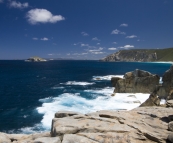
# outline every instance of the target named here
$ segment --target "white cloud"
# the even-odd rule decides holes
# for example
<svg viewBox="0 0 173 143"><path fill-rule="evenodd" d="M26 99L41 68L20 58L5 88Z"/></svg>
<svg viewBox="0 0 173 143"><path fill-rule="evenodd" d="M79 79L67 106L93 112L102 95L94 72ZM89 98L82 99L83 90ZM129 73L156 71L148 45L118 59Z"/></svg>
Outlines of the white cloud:
<svg viewBox="0 0 173 143"><path fill-rule="evenodd" d="M113 44L117 44L117 42L113 42Z"/></svg>
<svg viewBox="0 0 173 143"><path fill-rule="evenodd" d="M113 47L109 48L107 49L109 50L117 50L117 48Z"/></svg>
<svg viewBox="0 0 173 143"><path fill-rule="evenodd" d="M34 37L35 38L31 38L34 40L38 40L38 38Z"/></svg>
<svg viewBox="0 0 173 143"><path fill-rule="evenodd" d="M97 52L92 52L92 54L104 54L106 52L99 52L95 51Z"/></svg>
<svg viewBox="0 0 173 143"><path fill-rule="evenodd" d="M72 54L68 53L67 52L67 56L70 56Z"/></svg>
<svg viewBox="0 0 173 143"><path fill-rule="evenodd" d="M101 40L96 37L95 37L91 39L94 41L99 41Z"/></svg>
<svg viewBox="0 0 173 143"><path fill-rule="evenodd" d="M15 2L17 1L8 1L10 2L9 5L9 6L13 8L17 8L22 9L30 7L29 6L29 5L26 1L26 3Z"/></svg>
<svg viewBox="0 0 173 143"><path fill-rule="evenodd" d="M130 39L138 37L135 35L130 35L132 36L128 36L125 38L130 38Z"/></svg>
<svg viewBox="0 0 173 143"><path fill-rule="evenodd" d="M125 45L124 47L120 47L118 48L129 49L130 48L134 48L134 45Z"/></svg>
<svg viewBox="0 0 173 143"><path fill-rule="evenodd" d="M82 35L85 36L89 36L89 34L85 32L81 32Z"/></svg>
<svg viewBox="0 0 173 143"><path fill-rule="evenodd" d="M26 15L26 17L28 21L30 24L45 23L55 23L59 21L65 20L65 18L63 16L59 15L54 15L49 11L45 9L33 9L29 11L28 11Z"/></svg>
<svg viewBox="0 0 173 143"><path fill-rule="evenodd" d="M83 44L82 42L81 47L89 47L89 44Z"/></svg>
<svg viewBox="0 0 173 143"><path fill-rule="evenodd" d="M119 26L121 27L128 27L128 24L124 23Z"/></svg>
<svg viewBox="0 0 173 143"><path fill-rule="evenodd" d="M40 40L44 41L48 41L49 39L45 37L40 39Z"/></svg>
<svg viewBox="0 0 173 143"><path fill-rule="evenodd" d="M119 34L120 31L117 29L116 29L112 31L111 34Z"/></svg>
<svg viewBox="0 0 173 143"><path fill-rule="evenodd" d="M101 46L100 48L92 50L89 50L89 52L93 53L98 52L103 50L103 48Z"/></svg>
<svg viewBox="0 0 173 143"><path fill-rule="evenodd" d="M73 55L81 56L82 55L87 55L89 53L74 53Z"/></svg>
<svg viewBox="0 0 173 143"><path fill-rule="evenodd" d="M100 43L97 43L97 45L100 45Z"/></svg>
<svg viewBox="0 0 173 143"><path fill-rule="evenodd" d="M116 29L112 31L111 34L121 34L125 35L127 33L123 32L119 31L121 30Z"/></svg>

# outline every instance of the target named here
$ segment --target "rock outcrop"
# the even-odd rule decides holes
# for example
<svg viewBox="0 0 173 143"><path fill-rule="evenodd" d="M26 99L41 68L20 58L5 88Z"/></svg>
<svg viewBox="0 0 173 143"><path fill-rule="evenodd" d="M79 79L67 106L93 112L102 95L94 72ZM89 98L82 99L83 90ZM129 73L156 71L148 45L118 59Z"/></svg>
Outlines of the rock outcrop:
<svg viewBox="0 0 173 143"><path fill-rule="evenodd" d="M151 93L156 89L156 85L159 85L159 79L160 79L158 75L155 75L150 73L146 71L136 69L135 71L131 72L127 72L122 79L120 78L112 78L111 81L113 84L113 85L115 88L114 92L117 93Z"/></svg>
<svg viewBox="0 0 173 143"><path fill-rule="evenodd" d="M172 57L173 52L173 48L168 48L164 49L135 49L125 50L121 50L117 52L107 56L99 61L110 62L120 61L131 62L143 62L160 61L173 61L173 55Z"/></svg>

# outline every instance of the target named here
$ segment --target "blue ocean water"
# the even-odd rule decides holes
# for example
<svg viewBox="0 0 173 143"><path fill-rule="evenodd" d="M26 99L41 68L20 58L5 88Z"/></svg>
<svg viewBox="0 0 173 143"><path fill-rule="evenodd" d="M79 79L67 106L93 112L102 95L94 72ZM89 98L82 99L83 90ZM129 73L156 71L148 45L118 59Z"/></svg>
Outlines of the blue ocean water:
<svg viewBox="0 0 173 143"><path fill-rule="evenodd" d="M162 76L166 70L170 68L171 63L153 63L131 62L109 62L87 61L59 61L37 62L14 61L2 60L0 62L0 132L17 133L31 133L35 131L42 131L49 130L54 113L60 110L70 110L85 113L105 109L119 109L122 103L114 105L114 101L112 101L110 96L113 91L110 81L111 75L117 75L121 76L125 73L137 69L145 70Z"/></svg>

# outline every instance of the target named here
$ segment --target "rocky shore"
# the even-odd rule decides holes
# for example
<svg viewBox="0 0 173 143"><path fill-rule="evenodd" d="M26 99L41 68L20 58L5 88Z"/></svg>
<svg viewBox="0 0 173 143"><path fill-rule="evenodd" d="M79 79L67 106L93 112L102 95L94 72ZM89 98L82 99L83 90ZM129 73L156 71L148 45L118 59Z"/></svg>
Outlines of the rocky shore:
<svg viewBox="0 0 173 143"><path fill-rule="evenodd" d="M51 131L49 132L26 135L22 134L12 134L0 133L0 143L173 143L173 65L171 68L165 72L163 76L162 83L159 82L160 78L158 75L152 74L146 71L138 70L126 73L123 78L112 78L111 82L115 88L113 96L116 96L116 93L132 93L136 92L151 93L149 98L139 107L129 111L122 110L116 111L111 110L99 111L93 113L83 114L74 112L64 111L60 111L56 113L52 121ZM167 100L165 105L160 105L160 101L163 99Z"/></svg>

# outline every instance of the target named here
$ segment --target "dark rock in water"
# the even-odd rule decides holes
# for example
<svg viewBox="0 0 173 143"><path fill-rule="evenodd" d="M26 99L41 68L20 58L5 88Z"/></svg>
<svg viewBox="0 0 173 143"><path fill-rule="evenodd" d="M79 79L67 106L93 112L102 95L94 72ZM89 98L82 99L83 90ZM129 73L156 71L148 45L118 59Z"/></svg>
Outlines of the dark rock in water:
<svg viewBox="0 0 173 143"><path fill-rule="evenodd" d="M117 83L117 81L121 79L122 78L116 77L112 77L111 80L111 84L115 87Z"/></svg>
<svg viewBox="0 0 173 143"><path fill-rule="evenodd" d="M152 94L150 94L149 98L143 103L139 106L141 107L148 106L159 106L160 104L160 100L157 95L156 93L155 95L154 91Z"/></svg>
<svg viewBox="0 0 173 143"><path fill-rule="evenodd" d="M132 72L128 72L125 74L123 79L115 78L115 77L111 79L112 83L112 84L115 88L115 92L118 93L152 93L155 89L157 84L158 86L159 84L159 79L160 79L158 75L155 75L150 73L146 71L136 69L136 70Z"/></svg>

